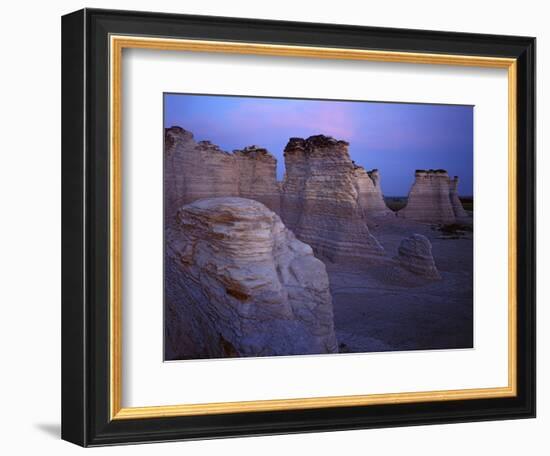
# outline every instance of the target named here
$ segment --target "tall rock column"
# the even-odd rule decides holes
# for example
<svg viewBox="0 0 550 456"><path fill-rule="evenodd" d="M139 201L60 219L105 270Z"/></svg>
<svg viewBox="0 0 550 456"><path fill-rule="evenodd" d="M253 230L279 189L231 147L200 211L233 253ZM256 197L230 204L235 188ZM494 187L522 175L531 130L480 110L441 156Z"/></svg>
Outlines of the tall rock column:
<svg viewBox="0 0 550 456"><path fill-rule="evenodd" d="M384 249L370 233L363 212L359 204L354 171L355 167L349 155L347 142L321 135L306 138L291 138L284 151L286 172L282 187L282 206L281 211L283 220L299 239L313 247L316 253L333 261L353 259L370 260L379 259L384 256Z"/></svg>
<svg viewBox="0 0 550 456"><path fill-rule="evenodd" d="M383 196L381 188L379 171L376 168L371 171L366 171L363 167L355 165L354 171L355 183L358 195L358 202L360 206L365 212L367 216L379 217L394 213L386 206Z"/></svg>
<svg viewBox="0 0 550 456"><path fill-rule="evenodd" d="M426 223L455 223L455 214L450 196L450 180L446 170L417 170L415 173L415 181L409 193L406 207L397 212L399 216Z"/></svg>

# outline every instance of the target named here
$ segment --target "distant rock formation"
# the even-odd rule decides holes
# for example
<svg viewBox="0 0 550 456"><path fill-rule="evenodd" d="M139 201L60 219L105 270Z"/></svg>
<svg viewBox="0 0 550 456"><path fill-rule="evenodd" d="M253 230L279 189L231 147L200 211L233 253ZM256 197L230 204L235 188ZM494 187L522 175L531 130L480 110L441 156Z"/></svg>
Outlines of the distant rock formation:
<svg viewBox="0 0 550 456"><path fill-rule="evenodd" d="M167 221L173 222L177 210L183 205L199 199L220 196L240 196L253 197L278 212L280 208L278 186L276 180L276 159L266 150L253 146L230 153L224 151L209 141L195 141L192 133L180 127L175 126L165 129L165 160L164 164L165 202L165 216Z"/></svg>
<svg viewBox="0 0 550 456"><path fill-rule="evenodd" d="M415 234L402 240L398 249L398 260L401 266L411 272L428 279L440 279L441 277L436 267L432 254L432 249L431 244L428 238L419 234Z"/></svg>
<svg viewBox="0 0 550 456"><path fill-rule="evenodd" d="M286 173L282 186L282 200L281 214L286 226L294 232L297 238L312 246L316 254L333 261L353 259L370 260L384 256L384 250L375 238L369 232L363 211L359 204L354 171L355 167L348 153L348 143L322 135L305 138L290 138L284 152Z"/></svg>
<svg viewBox="0 0 550 456"><path fill-rule="evenodd" d="M334 330L332 300L329 290L328 278L324 264L313 256L312 249L298 240L283 224L278 216L261 203L248 199L228 197L203 199L182 207L178 212L175 224L166 232L165 280L166 338L165 359L260 356L301 354L336 353L338 348Z"/></svg>
<svg viewBox="0 0 550 456"><path fill-rule="evenodd" d="M447 224L456 222L457 213L462 206L458 198L456 191L458 179L451 181L446 170L417 170L415 173L415 181L409 193L406 207L397 212L399 216L417 221L429 223L440 223Z"/></svg>
<svg viewBox="0 0 550 456"><path fill-rule="evenodd" d="M376 168L371 171L366 171L364 167L355 165L354 169L355 183L358 196L358 202L360 206L365 212L366 216L379 217L394 213L386 206L381 189L379 172Z"/></svg>
<svg viewBox="0 0 550 456"><path fill-rule="evenodd" d="M459 179L457 175L452 179L450 179L450 198L454 213L457 219L461 219L469 217L468 213L464 209L460 200L458 196L458 191L457 191Z"/></svg>

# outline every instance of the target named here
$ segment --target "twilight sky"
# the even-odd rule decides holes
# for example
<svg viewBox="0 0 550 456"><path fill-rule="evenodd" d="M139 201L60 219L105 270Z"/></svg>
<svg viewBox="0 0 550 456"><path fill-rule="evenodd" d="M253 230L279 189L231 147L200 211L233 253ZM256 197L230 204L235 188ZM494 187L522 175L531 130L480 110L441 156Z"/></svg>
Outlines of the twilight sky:
<svg viewBox="0 0 550 456"><path fill-rule="evenodd" d="M314 100L171 94L164 94L164 123L165 127L179 126L192 132L197 140L209 140L229 152L252 144L266 148L278 159L278 180L282 179L284 172L283 150L290 137L308 137L312 135L321 134L348 141L351 158L367 169L379 168L383 193L387 196L406 196L414 180L414 169L446 169L451 176L459 175L459 195L473 195L473 106Z"/></svg>

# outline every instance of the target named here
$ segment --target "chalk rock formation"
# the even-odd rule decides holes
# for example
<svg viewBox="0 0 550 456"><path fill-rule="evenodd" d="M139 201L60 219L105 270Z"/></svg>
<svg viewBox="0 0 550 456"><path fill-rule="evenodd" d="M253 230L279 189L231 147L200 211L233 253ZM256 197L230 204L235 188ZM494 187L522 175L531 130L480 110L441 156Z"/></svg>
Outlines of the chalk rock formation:
<svg viewBox="0 0 550 456"><path fill-rule="evenodd" d="M433 223L455 223L455 214L450 196L450 180L446 171L442 170L417 170L415 174L415 181L409 193L406 207L399 211L398 215L403 217L422 222Z"/></svg>
<svg viewBox="0 0 550 456"><path fill-rule="evenodd" d="M440 279L441 277L436 267L432 254L431 244L428 238L419 234L415 234L402 240L398 249L398 260L401 266L411 272L420 276L430 279Z"/></svg>
<svg viewBox="0 0 550 456"><path fill-rule="evenodd" d="M358 202L360 206L365 212L367 216L377 217L392 214L392 212L386 205L383 196L380 183L380 176L378 170L366 171L363 167L355 165L354 172L356 189L358 194Z"/></svg>
<svg viewBox="0 0 550 456"><path fill-rule="evenodd" d="M237 160L237 164L239 172L239 197L254 199L261 202L276 213L280 213L280 191L276 176L277 160L266 149L255 146L250 146L240 150L235 150L233 153Z"/></svg>
<svg viewBox="0 0 550 456"><path fill-rule="evenodd" d="M384 254L383 248L370 233L359 203L353 164L348 152L348 143L318 134L307 139L291 138L284 151L286 172L282 187L282 200L281 214L286 226L294 232L297 238L312 246L317 254L330 260L351 259L371 260L376 258L380 259Z"/></svg>
<svg viewBox="0 0 550 456"><path fill-rule="evenodd" d="M450 198L454 213L456 218L459 219L468 218L468 213L464 209L458 195L457 189L458 187L459 178L456 176L452 179L450 179Z"/></svg>
<svg viewBox="0 0 550 456"><path fill-rule="evenodd" d="M183 205L199 199L221 196L242 196L253 197L263 202L273 210L278 211L280 206L276 176L276 159L266 150L254 146L232 153L225 152L209 141L195 141L192 133L176 126L165 129L165 159L164 163L165 201L165 219L172 223L178 209Z"/></svg>
<svg viewBox="0 0 550 456"><path fill-rule="evenodd" d="M239 176L234 156L222 150L217 146L207 141L195 141L192 133L179 127L173 127L165 130L165 170L164 174L165 192L165 213L167 217L173 218L178 208L185 204L201 198L238 195Z"/></svg>
<svg viewBox="0 0 550 456"><path fill-rule="evenodd" d="M324 264L313 256L312 249L298 240L283 224L278 216L261 203L248 199L228 197L203 199L182 207L176 217L177 222L167 232L165 301L167 314L166 359L178 359L204 357L258 356L327 353L338 352L333 322L333 310L327 273Z"/></svg>

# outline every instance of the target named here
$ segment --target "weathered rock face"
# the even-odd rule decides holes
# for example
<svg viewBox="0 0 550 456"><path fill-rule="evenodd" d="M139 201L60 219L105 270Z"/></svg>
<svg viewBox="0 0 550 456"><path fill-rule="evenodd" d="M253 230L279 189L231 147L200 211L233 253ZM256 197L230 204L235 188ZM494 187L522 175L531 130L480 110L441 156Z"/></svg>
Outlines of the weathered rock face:
<svg viewBox="0 0 550 456"><path fill-rule="evenodd" d="M236 150L232 152L236 159L239 172L239 197L254 199L261 202L276 213L280 213L280 189L278 184L276 175L277 161L266 149L255 146L251 146L240 150Z"/></svg>
<svg viewBox="0 0 550 456"><path fill-rule="evenodd" d="M459 178L456 176L452 179L450 179L450 198L454 213L456 218L459 219L468 218L468 213L464 209L458 195L457 189L458 187Z"/></svg>
<svg viewBox="0 0 550 456"><path fill-rule="evenodd" d="M193 134L179 127L173 127L165 130L165 159L164 163L165 203L165 215L172 220L177 209L183 205L201 198L238 195L239 175L234 156L222 150L217 146L207 141L195 142Z"/></svg>
<svg viewBox="0 0 550 456"><path fill-rule="evenodd" d="M431 244L428 238L419 234L415 234L405 239L400 243L398 251L398 260L401 266L411 272L428 279L440 279L441 277L436 267L432 254L432 249Z"/></svg>
<svg viewBox="0 0 550 456"><path fill-rule="evenodd" d="M320 135L305 139L291 137L284 151L286 172L282 187L282 218L289 229L301 240L312 246L316 253L333 261L341 259L356 259L367 260L380 259L384 254L383 248L369 232L362 209L359 205L353 163L349 156L347 142Z"/></svg>
<svg viewBox="0 0 550 456"><path fill-rule="evenodd" d="M355 182L360 207L364 210L366 215L370 217L376 217L385 216L389 214L393 214L391 210L386 206L381 189L379 170L366 171L362 166L355 166L354 170Z"/></svg>
<svg viewBox="0 0 550 456"><path fill-rule="evenodd" d="M442 170L417 170L415 174L415 181L409 193L406 207L399 211L398 215L403 217L422 222L433 223L455 223L455 213L451 202L450 191L450 180L446 171Z"/></svg>
<svg viewBox="0 0 550 456"><path fill-rule="evenodd" d="M207 198L184 206L178 211L175 224L167 230L165 264L166 341L165 352L166 359L173 359L330 353L338 352L333 323L333 311L328 279L324 264L313 256L312 249L295 238L276 214L257 201L240 198Z"/></svg>
<svg viewBox="0 0 550 456"><path fill-rule="evenodd" d="M165 201L165 220L172 223L178 209L183 205L202 198L222 196L242 196L253 197L263 202L273 210L278 211L280 206L276 178L276 159L266 150L254 146L232 153L225 152L209 141L195 141L192 133L179 127L173 127L165 129L165 159L164 163Z"/></svg>

